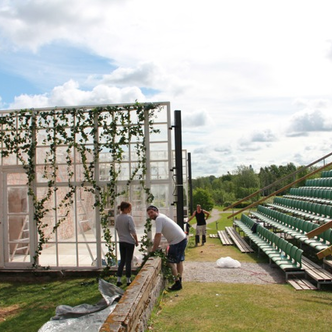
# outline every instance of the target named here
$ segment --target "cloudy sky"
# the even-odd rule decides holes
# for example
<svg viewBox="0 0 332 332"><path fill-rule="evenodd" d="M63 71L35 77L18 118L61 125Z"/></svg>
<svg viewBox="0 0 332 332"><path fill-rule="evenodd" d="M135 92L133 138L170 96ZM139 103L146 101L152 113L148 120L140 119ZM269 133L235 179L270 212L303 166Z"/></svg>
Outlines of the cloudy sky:
<svg viewBox="0 0 332 332"><path fill-rule="evenodd" d="M283 165L292 162L297 166L308 164L332 151L332 2L328 0L231 0L175 0L0 0L0 109L13 109L34 107L95 104L170 101L172 110L181 110L183 147L191 153L193 177L231 173L240 165L251 166L256 170L272 164Z"/></svg>

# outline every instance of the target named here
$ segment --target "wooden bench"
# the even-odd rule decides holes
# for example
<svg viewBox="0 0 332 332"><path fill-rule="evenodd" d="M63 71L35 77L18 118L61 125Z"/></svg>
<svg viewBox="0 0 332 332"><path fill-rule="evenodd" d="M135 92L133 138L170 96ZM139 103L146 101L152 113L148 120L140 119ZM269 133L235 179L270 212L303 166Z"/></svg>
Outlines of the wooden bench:
<svg viewBox="0 0 332 332"><path fill-rule="evenodd" d="M302 260L302 266L307 276L315 281L317 284L318 289L320 289L320 286L324 284L332 284L332 274L324 269L324 268L306 258L307 257L303 257Z"/></svg>
<svg viewBox="0 0 332 332"><path fill-rule="evenodd" d="M250 246L236 231L233 227L226 227L225 229L227 233L238 248L242 253L253 253L254 251Z"/></svg>
<svg viewBox="0 0 332 332"><path fill-rule="evenodd" d="M210 234L209 237L212 238L219 238L222 244L225 246L233 245L234 244L232 240L228 235L225 229L221 231L217 231L217 234Z"/></svg>
<svg viewBox="0 0 332 332"><path fill-rule="evenodd" d="M316 287L311 283L307 280L305 279L301 279L296 278L292 279L288 279L287 282L291 285L297 290L317 290L317 287Z"/></svg>
<svg viewBox="0 0 332 332"><path fill-rule="evenodd" d="M234 244L233 240L229 237L227 231L225 230L221 231L218 231L218 235L223 245L227 246L232 245Z"/></svg>

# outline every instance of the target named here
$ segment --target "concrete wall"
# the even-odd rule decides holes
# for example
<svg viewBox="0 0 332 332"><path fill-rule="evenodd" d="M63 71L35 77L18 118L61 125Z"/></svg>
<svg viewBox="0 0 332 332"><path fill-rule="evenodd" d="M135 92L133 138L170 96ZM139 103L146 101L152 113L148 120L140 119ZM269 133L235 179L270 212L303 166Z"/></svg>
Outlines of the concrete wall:
<svg viewBox="0 0 332 332"><path fill-rule="evenodd" d="M165 286L165 281L161 272L161 259L158 257L150 257L123 295L113 311L108 317L100 329L99 332L122 332L145 331L152 310L158 298Z"/></svg>

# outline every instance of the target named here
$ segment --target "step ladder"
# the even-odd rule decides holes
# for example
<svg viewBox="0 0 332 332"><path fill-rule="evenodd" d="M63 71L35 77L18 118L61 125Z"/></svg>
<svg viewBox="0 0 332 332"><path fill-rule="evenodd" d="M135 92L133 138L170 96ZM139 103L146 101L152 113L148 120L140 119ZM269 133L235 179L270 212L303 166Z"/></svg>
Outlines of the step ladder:
<svg viewBox="0 0 332 332"><path fill-rule="evenodd" d="M30 238L29 223L29 218L30 217L26 216L21 228L17 239L13 241L9 241L9 244L15 244L13 250L13 251L10 257L10 261L13 261L17 253L18 252L22 252L21 255L24 255L23 260L24 262L29 253Z"/></svg>

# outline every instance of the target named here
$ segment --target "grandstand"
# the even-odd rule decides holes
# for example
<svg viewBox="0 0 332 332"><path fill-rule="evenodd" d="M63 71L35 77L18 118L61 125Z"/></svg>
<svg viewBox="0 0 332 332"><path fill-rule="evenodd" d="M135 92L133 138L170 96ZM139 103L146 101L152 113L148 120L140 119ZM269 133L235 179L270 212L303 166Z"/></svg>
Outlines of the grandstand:
<svg viewBox="0 0 332 332"><path fill-rule="evenodd" d="M229 218L233 217L233 227L251 247L260 254L264 253L268 257L270 264L274 264L279 267L285 272L286 280L297 289L320 289L322 285L332 285L332 261L331 257L332 247L332 231L330 227L332 218L332 170L325 170L331 167L331 163L316 169L312 172L270 195L265 197L243 209L232 214ZM289 192L282 196L276 196L286 190ZM272 203L267 201L269 197L273 197ZM242 213L240 218L234 218L234 216ZM330 154L317 161L325 160ZM295 186L302 183L305 179L305 185ZM314 174L319 177L311 178ZM236 206L238 202L230 207ZM257 192L250 196L257 195ZM266 189L262 188L260 192Z"/></svg>

